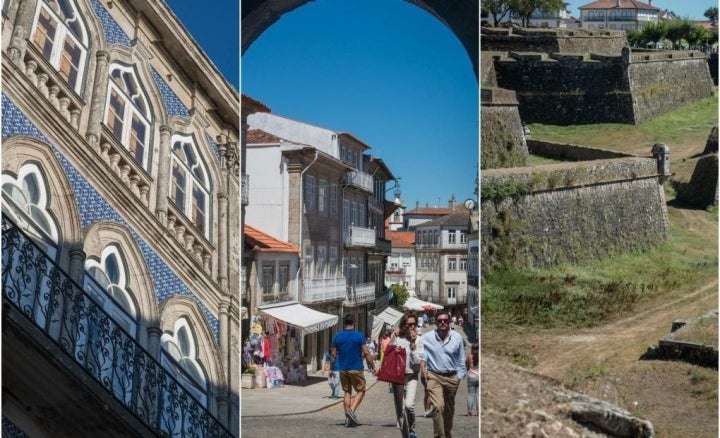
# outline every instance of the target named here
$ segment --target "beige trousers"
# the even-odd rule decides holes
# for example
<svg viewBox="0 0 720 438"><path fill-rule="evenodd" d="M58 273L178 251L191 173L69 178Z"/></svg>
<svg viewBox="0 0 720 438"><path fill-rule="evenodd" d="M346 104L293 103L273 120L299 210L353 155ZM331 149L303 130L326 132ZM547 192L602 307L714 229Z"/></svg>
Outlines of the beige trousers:
<svg viewBox="0 0 720 438"><path fill-rule="evenodd" d="M455 376L447 377L441 376L429 370L426 385L426 392L428 393L430 405L434 407L433 424L434 438L452 438L451 432L453 425L453 420L455 408L455 398L459 383L459 379Z"/></svg>

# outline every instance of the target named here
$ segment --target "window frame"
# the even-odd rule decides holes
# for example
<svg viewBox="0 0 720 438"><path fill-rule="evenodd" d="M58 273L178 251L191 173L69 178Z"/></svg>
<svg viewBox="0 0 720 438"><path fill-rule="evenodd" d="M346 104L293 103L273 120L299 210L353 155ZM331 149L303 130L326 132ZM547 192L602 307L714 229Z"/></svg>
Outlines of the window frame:
<svg viewBox="0 0 720 438"><path fill-rule="evenodd" d="M36 47L43 57L76 93L81 94L84 85L88 59L89 47L89 35L85 21L74 0L58 0L66 2L76 15L77 23L82 35L75 35L59 14L55 12L45 0L39 0L35 11L31 31L28 39L31 44ZM47 55L44 47L40 47L36 41L36 33L42 28L44 33L45 27L40 25L40 16L43 11L47 12L49 18L55 22L55 31L50 51ZM66 51L66 42L68 38L79 50L79 58L77 64L77 71L74 83L65 77L66 73L62 70L64 55Z"/></svg>
<svg viewBox="0 0 720 438"><path fill-rule="evenodd" d="M192 225L196 229L207 239L210 240L212 219L212 200L210 195L212 191L212 182L208 167L204 161L197 142L194 135L174 134L171 139L170 168L169 200L179 209ZM175 150L182 149L186 143L190 145L190 151L194 153L194 157L197 162L192 168L179 157ZM196 188L204 195L204 208L199 210L202 214L203 220L202 226L198 225L195 213L195 205ZM176 182L174 163L178 163L178 168L184 172L182 195L182 205L178 205L176 189L180 186ZM202 178L197 176L192 169L199 168ZM181 148L175 147L180 142Z"/></svg>
<svg viewBox="0 0 720 438"><path fill-rule="evenodd" d="M112 63L108 70L108 85L103 122L107 126L114 137L143 169L149 171L151 163L153 116L148 96L140 80L136 70L133 66L126 66L119 63ZM138 161L137 152L132 151L130 146L133 135L133 125L135 115L144 123L146 132L143 144L144 149L141 160ZM123 74L129 74L134 81L134 85L138 88L136 96L140 99L145 107L146 114L134 103L133 96L129 96L116 82L112 73L119 70L121 74L120 81L124 80ZM123 127L118 139L115 127L108 124L108 115L113 107L111 103L114 91L123 102L123 115L118 115Z"/></svg>

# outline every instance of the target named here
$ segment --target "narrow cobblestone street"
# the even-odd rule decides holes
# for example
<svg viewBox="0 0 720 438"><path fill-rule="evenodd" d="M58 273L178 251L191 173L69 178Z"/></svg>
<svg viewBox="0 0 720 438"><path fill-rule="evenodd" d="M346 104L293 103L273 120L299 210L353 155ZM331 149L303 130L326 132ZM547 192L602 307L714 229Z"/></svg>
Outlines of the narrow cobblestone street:
<svg viewBox="0 0 720 438"><path fill-rule="evenodd" d="M353 428L343 427L344 416L341 402L316 412L306 414L242 418L241 429L243 438L290 437L365 437L372 438L401 437L401 432L395 426L392 396L388 391L388 383L378 382L368 390L357 413L360 425ZM475 437L479 436L479 416L465 417L467 394L467 381L463 380L457 392L453 438ZM417 428L418 438L432 437L432 418L417 417ZM423 389L421 384L418 389L416 404L416 411L421 415L423 408L422 399Z"/></svg>
<svg viewBox="0 0 720 438"><path fill-rule="evenodd" d="M254 405L244 407L241 422L241 434L243 438L294 437L312 438L317 437L349 437L380 438L401 437L401 431L396 428L394 408L388 384L369 377L368 382L369 389L357 413L360 425L353 428L344 427L344 415L341 400L322 409L313 408L316 404L321 406L330 390L326 382L314 383L312 388L292 388L244 390L241 397L243 402ZM475 415L471 417L465 417L467 402L467 380L463 379L456 394L453 438L474 438L479 436L479 417ZM308 413L294 414L281 413L268 407L268 412L278 412L277 415L260 415L262 404L280 403L276 397L293 397L298 405L307 406ZM423 401L424 387L419 383L416 399L416 411L419 415L416 422L417 438L432 438L432 419L423 417ZM295 404L295 401L283 399L282 405ZM466 352L470 345L466 340Z"/></svg>

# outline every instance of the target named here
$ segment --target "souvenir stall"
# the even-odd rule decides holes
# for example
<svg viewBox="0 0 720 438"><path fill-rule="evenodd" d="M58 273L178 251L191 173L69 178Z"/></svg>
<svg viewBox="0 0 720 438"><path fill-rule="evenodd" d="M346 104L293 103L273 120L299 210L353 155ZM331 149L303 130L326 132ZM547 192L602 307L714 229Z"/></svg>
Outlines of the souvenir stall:
<svg viewBox="0 0 720 438"><path fill-rule="evenodd" d="M296 303L291 303L278 306L268 306L258 307L258 313L252 318L250 334L244 348L244 358L255 370L255 388L278 388L288 384L307 380L307 370L304 362L302 349L304 336L331 327L337 323L337 316L322 313Z"/></svg>

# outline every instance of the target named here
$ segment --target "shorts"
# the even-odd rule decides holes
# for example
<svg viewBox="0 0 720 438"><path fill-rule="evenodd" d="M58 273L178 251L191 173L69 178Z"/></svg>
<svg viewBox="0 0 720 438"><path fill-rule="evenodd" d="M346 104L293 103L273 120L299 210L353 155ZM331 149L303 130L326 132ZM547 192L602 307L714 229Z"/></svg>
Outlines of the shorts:
<svg viewBox="0 0 720 438"><path fill-rule="evenodd" d="M347 393L352 393L352 388L357 392L364 392L366 388L366 383L363 370L341 370L340 373L340 380L341 386L343 391Z"/></svg>

